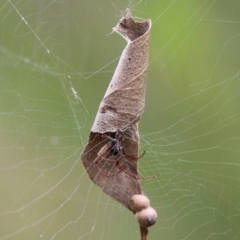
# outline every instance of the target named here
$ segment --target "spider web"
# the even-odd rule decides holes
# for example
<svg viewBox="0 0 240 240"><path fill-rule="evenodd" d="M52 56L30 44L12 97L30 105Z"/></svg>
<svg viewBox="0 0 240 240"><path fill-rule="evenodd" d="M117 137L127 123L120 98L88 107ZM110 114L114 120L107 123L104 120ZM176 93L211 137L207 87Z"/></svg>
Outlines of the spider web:
<svg viewBox="0 0 240 240"><path fill-rule="evenodd" d="M80 161L80 154L85 145L100 102L104 94L126 42L116 34L111 34L111 30L116 24L126 7L131 8L133 15L143 19L151 18L153 23L151 36L146 107L143 117L140 122L141 152L145 150L146 154L140 161L140 176L146 177L160 173L158 178L142 182L144 193L151 199L151 205L158 211L159 219L155 226L150 228L149 239L240 239L240 192L239 188L240 164L240 93L239 89L240 33L239 1L227 1L205 0L119 1L115 0L107 1L40 1L4 0L0 8L1 15L0 74L0 146L1 150L0 171L0 240L9 239L139 239L139 230L133 215L129 211L106 195L91 182Z"/></svg>

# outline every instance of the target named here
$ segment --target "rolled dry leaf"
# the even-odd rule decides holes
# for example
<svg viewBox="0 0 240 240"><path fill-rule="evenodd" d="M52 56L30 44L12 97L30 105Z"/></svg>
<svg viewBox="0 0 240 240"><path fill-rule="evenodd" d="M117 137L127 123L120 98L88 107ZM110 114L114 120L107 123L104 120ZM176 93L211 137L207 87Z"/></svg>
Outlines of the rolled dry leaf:
<svg viewBox="0 0 240 240"><path fill-rule="evenodd" d="M104 97L100 105L99 110L91 131L100 133L111 132L115 132L118 130L124 131L139 121L143 113L145 104L145 97L147 73L148 61L148 49L151 25L151 21L147 20L143 22L135 22L131 15L131 12L127 9L117 25L113 30L118 33L126 39L128 43L122 54L115 72Z"/></svg>
<svg viewBox="0 0 240 240"><path fill-rule="evenodd" d="M131 12L127 9L114 30L125 38L128 43L122 54L115 72L104 97L101 103L90 134L88 143L81 155L81 159L88 174L92 181L96 184L106 193L125 206L132 211L130 201L132 196L136 194L142 194L141 186L138 178L138 150L139 146L138 123L143 113L145 102L145 97L146 81L148 61L148 47L151 24L150 19L143 22L135 22L131 15ZM111 142L106 136L110 137L115 140L119 133L123 135L118 140L120 153L116 154L111 150L104 152ZM104 153L104 158L98 158L98 167L96 167L96 158ZM131 156L130 159L125 156Z"/></svg>

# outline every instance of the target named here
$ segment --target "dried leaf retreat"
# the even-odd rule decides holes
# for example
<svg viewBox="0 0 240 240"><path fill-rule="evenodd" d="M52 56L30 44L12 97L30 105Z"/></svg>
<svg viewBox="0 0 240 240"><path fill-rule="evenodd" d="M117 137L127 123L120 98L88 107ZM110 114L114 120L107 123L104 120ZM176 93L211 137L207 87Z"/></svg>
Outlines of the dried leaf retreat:
<svg viewBox="0 0 240 240"><path fill-rule="evenodd" d="M143 195L138 170L138 161L145 153L139 154L139 144L138 123L144 111L148 60L148 48L151 24L151 20L146 20L142 22L136 22L132 17L130 10L126 9L123 16L113 30L122 36L127 40L127 45L124 49L112 79L101 103L92 128L90 134L88 143L81 155L82 162L91 180L110 196L121 203L131 211L140 214L132 207L131 200L134 195ZM143 235L147 236L147 227L155 223L142 225L140 220L139 222L142 237L140 239L146 239Z"/></svg>

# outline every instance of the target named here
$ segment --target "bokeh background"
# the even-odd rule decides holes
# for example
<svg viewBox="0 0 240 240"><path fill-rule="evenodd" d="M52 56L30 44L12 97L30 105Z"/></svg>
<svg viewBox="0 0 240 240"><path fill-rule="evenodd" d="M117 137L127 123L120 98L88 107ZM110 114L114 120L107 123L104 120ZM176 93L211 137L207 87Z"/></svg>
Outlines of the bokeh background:
<svg viewBox="0 0 240 240"><path fill-rule="evenodd" d="M138 227L133 215L129 211L106 195L90 181L80 161L80 155L86 143L96 112L117 64L122 51L126 44L125 40L112 31L125 9L129 7L137 20L152 18L146 109L140 123L141 151L146 150L146 155L140 162L140 173L143 177L159 174L158 178L142 182L144 192L150 199L159 216L157 224L150 228L149 239L190 240L190 239L227 240L240 239L240 120L240 80L239 76L240 64L240 2L235 0L226 1L218 0L148 0L144 1L126 0L121 1L111 0L70 1L4 0L0 8L0 144L0 239L19 240L24 239L139 239Z"/></svg>

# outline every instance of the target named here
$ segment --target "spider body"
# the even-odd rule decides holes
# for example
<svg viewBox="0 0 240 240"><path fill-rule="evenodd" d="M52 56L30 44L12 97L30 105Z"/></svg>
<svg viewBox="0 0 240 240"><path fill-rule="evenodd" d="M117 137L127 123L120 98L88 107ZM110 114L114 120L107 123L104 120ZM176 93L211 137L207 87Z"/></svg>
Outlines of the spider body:
<svg viewBox="0 0 240 240"><path fill-rule="evenodd" d="M121 144L123 137L123 133L119 131L117 131L115 135L115 139L105 134L100 135L101 138L106 140L107 142L99 151L95 160L94 161L94 166L102 173L107 177L114 176L120 173L120 172L124 172L130 176L136 179L139 179L139 177L133 173L126 169L126 164L120 165L120 160L122 164L122 162L127 161L129 162L136 161L140 158L145 154L145 152L139 157L130 156L125 154L124 150ZM118 170L113 173L109 173L105 172L99 164L100 161L110 162L114 163Z"/></svg>
<svg viewBox="0 0 240 240"><path fill-rule="evenodd" d="M111 152L113 156L117 156L122 150L123 152L123 148L119 145L119 142L115 139L110 140L111 142Z"/></svg>

